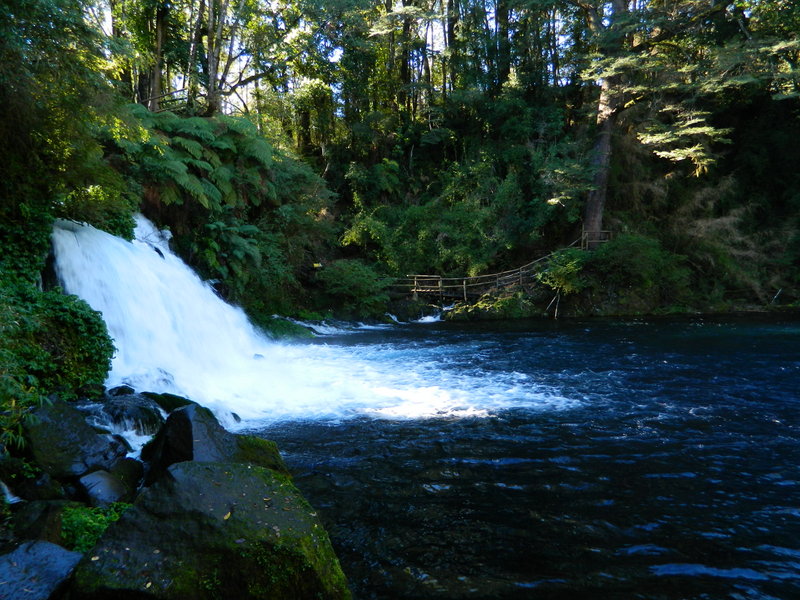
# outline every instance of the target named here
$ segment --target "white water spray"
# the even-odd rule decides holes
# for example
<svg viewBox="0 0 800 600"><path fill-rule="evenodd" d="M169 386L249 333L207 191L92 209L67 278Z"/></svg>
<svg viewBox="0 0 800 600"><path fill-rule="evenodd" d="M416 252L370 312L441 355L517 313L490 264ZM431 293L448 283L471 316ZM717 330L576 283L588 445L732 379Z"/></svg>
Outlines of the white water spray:
<svg viewBox="0 0 800 600"><path fill-rule="evenodd" d="M491 381L463 372L444 370L412 349L400 350L369 346L296 345L276 343L257 331L241 310L222 301L213 290L168 249L168 238L142 217L138 217L135 240L131 243L88 226L59 220L52 235L58 277L65 291L77 295L101 312L117 349L106 386L126 384L139 391L168 392L186 396L214 410L227 425L232 426L231 411L243 417L246 427L254 422L293 419L337 419L363 415L391 418L420 418L440 416L485 416L493 409L535 402L542 406L564 405L565 399L531 387L522 374L496 374Z"/></svg>

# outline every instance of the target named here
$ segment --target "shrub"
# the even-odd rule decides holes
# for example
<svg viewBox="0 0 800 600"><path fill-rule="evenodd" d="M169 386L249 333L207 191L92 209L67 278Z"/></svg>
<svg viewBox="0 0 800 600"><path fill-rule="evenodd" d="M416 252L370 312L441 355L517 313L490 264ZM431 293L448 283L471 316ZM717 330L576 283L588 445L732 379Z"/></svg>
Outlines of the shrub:
<svg viewBox="0 0 800 600"><path fill-rule="evenodd" d="M588 283L583 272L587 257L587 252L574 248L566 248L553 254L542 272L537 275L538 280L560 294L569 294L581 291Z"/></svg>
<svg viewBox="0 0 800 600"><path fill-rule="evenodd" d="M595 273L599 273L601 278L599 285L628 290L631 294L641 297L650 297L657 304L685 301L689 295L690 270L685 265L685 257L666 251L656 239L633 234L624 234L603 245L591 255L587 264Z"/></svg>
<svg viewBox="0 0 800 600"><path fill-rule="evenodd" d="M94 311L83 301L55 290L42 293L32 286L0 280L0 446L5 447L22 445L21 426L32 410L43 402L47 396L54 393L66 399L73 399L85 394L92 394L100 390L108 372L114 348L100 314Z"/></svg>
<svg viewBox="0 0 800 600"><path fill-rule="evenodd" d="M94 508L81 505L69 506L65 508L62 517L62 539L66 548L83 553L87 552L92 549L110 524L118 520L122 514L131 505L124 503L114 503L106 507L100 507Z"/></svg>
<svg viewBox="0 0 800 600"><path fill-rule="evenodd" d="M388 297L386 290L389 281L381 276L371 267L362 261L354 259L344 259L335 261L321 270L318 275L318 280L323 284L324 292L333 302L336 306L349 316L374 316L384 313Z"/></svg>

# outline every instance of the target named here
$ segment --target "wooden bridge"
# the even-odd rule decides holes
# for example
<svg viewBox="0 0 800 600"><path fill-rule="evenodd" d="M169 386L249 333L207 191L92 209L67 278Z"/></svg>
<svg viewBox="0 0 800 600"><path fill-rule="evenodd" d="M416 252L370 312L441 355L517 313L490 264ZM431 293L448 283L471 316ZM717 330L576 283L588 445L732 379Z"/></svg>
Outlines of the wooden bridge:
<svg viewBox="0 0 800 600"><path fill-rule="evenodd" d="M545 269L547 263L554 253L550 253L518 268L491 274L458 278L426 274L410 275L395 280L392 286L393 291L399 294L417 297L421 295L436 297L443 300L461 300L465 302L476 299L485 294L514 287L522 288L525 286L539 283L538 275ZM611 239L611 233L606 231L589 233L584 231L581 238L565 247L569 248L580 244L583 249L590 249Z"/></svg>

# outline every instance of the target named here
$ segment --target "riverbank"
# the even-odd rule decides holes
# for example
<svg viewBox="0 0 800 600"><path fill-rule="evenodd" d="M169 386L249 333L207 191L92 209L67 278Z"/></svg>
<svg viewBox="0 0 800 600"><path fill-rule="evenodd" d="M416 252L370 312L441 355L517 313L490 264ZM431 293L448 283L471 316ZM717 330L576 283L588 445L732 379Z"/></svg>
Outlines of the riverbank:
<svg viewBox="0 0 800 600"><path fill-rule="evenodd" d="M67 402L56 399L38 409L24 425L25 452L0 457L0 476L6 496L0 516L0 595L10 598L59 599L103 599L129 595L151 599L220 598L350 598L347 583L317 514L296 489L275 443L250 436L228 433L209 410L183 398L162 394L136 394L129 388L116 388L95 401Z"/></svg>

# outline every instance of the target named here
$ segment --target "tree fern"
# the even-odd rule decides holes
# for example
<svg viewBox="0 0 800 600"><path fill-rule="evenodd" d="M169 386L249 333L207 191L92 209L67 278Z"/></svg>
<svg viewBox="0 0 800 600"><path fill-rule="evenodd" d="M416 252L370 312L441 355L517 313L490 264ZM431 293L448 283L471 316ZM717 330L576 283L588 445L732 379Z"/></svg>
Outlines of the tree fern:
<svg viewBox="0 0 800 600"><path fill-rule="evenodd" d="M182 136L175 136L171 138L172 144L179 146L188 152L193 158L198 159L203 155L203 145L196 141Z"/></svg>
<svg viewBox="0 0 800 600"><path fill-rule="evenodd" d="M201 178L200 182L203 188L205 196L209 198L214 205L221 205L223 199L223 195L220 191L212 182L205 178Z"/></svg>
<svg viewBox="0 0 800 600"><path fill-rule="evenodd" d="M257 128L252 122L247 119L239 117L235 117L224 115L218 117L219 121L225 125L228 129L246 137L255 137L259 135Z"/></svg>
<svg viewBox="0 0 800 600"><path fill-rule="evenodd" d="M183 176L175 179L176 183L185 190L206 209L210 209L212 205L211 201L205 192L205 189L200 180L193 175L188 173Z"/></svg>
<svg viewBox="0 0 800 600"><path fill-rule="evenodd" d="M272 166L272 148L265 140L257 138L246 138L240 141L238 146L240 154L244 157L251 158L258 162L261 165L268 168Z"/></svg>

